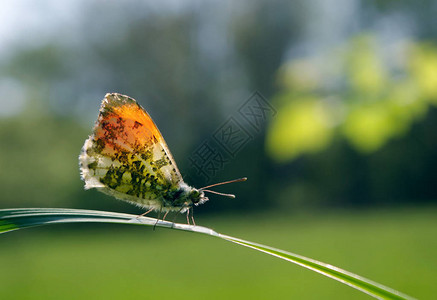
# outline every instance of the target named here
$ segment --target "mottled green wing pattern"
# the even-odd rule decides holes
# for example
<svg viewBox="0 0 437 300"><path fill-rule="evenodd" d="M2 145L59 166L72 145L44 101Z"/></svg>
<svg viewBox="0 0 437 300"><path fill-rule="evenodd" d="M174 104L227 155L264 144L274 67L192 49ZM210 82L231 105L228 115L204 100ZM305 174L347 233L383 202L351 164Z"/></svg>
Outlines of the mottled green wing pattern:
<svg viewBox="0 0 437 300"><path fill-rule="evenodd" d="M85 189L96 188L119 199L131 202L135 204L149 208L160 209L169 205L164 199L172 199L180 186L185 184L166 144L158 129L146 111L131 98L118 94L107 94L103 100L98 119L94 128L93 134L86 140L79 158L82 178L85 182Z"/></svg>

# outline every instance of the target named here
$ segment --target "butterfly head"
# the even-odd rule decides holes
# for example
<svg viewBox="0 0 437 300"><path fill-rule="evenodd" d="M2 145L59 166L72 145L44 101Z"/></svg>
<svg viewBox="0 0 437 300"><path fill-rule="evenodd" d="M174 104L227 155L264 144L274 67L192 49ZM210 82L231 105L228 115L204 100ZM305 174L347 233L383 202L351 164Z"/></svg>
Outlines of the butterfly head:
<svg viewBox="0 0 437 300"><path fill-rule="evenodd" d="M171 195L172 201L171 206L178 208L182 208L181 212L185 211L194 205L198 205L203 203L209 200L205 195L203 191L189 186L182 182L179 187L177 191L176 191Z"/></svg>
<svg viewBox="0 0 437 300"><path fill-rule="evenodd" d="M231 194L227 194L209 190L209 188L220 185L236 182L246 181L248 179L246 177L237 179L218 183L206 186L198 189L186 185L183 181L180 185L178 190L174 196L177 199L172 203L176 206L187 208L191 207L194 203L196 206L203 203L209 200L209 198L205 196L205 192L216 194L232 198L235 198L235 195Z"/></svg>
<svg viewBox="0 0 437 300"><path fill-rule="evenodd" d="M182 213L194 205L199 205L204 203L210 199L205 196L205 192L216 194L232 198L235 198L235 195L231 194L220 193L215 191L209 190L208 188L216 186L230 183L234 182L238 182L247 180L247 178L242 178L238 179L224 182L218 183L197 189L189 186L183 182L179 185L179 189L172 195L173 199L172 206L182 208L181 211Z"/></svg>
<svg viewBox="0 0 437 300"><path fill-rule="evenodd" d="M205 196L204 191L193 188L192 189L189 193L188 197L190 202L197 206L197 205L202 204L207 201L209 200L208 197Z"/></svg>

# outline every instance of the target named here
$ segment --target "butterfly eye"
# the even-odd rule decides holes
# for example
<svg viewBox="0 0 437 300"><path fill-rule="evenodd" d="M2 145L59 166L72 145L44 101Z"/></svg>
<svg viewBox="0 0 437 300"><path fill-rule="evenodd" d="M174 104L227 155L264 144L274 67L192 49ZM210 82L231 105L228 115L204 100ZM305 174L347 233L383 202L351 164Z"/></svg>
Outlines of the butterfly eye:
<svg viewBox="0 0 437 300"><path fill-rule="evenodd" d="M193 203L195 203L199 201L200 197L200 192L196 190L193 190L190 195L190 198Z"/></svg>
<svg viewBox="0 0 437 300"><path fill-rule="evenodd" d="M191 191L189 197L190 201L194 204L199 204L197 203L201 202L204 197L204 195L203 191L200 191L195 189Z"/></svg>

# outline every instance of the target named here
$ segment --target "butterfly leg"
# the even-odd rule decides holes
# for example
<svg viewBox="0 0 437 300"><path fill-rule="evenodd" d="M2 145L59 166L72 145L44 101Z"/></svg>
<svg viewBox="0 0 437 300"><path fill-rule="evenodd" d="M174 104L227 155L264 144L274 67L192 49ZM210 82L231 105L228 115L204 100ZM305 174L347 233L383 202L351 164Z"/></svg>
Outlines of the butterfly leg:
<svg viewBox="0 0 437 300"><path fill-rule="evenodd" d="M187 212L187 224L190 225L191 225L189 220L190 218L189 219L190 215L189 217L190 211L191 211L191 219L194 226L196 225L194 219L194 212L192 207L188 209Z"/></svg>
<svg viewBox="0 0 437 300"><path fill-rule="evenodd" d="M153 227L153 230L155 230L156 226L160 219L162 210L162 208L161 206L158 214L158 217Z"/></svg>
<svg viewBox="0 0 437 300"><path fill-rule="evenodd" d="M191 210L191 219L194 226L196 226L194 219L194 211L192 207Z"/></svg>
<svg viewBox="0 0 437 300"><path fill-rule="evenodd" d="M144 216L151 212L152 210L153 212L153 208L150 209L144 213L140 215L137 216L137 219L139 219L139 218Z"/></svg>
<svg viewBox="0 0 437 300"><path fill-rule="evenodd" d="M140 217L142 217L146 215L155 209L153 208L150 209L144 213L139 216Z"/></svg>
<svg viewBox="0 0 437 300"><path fill-rule="evenodd" d="M164 221L166 217L169 212L168 210L164 215L162 219Z"/></svg>

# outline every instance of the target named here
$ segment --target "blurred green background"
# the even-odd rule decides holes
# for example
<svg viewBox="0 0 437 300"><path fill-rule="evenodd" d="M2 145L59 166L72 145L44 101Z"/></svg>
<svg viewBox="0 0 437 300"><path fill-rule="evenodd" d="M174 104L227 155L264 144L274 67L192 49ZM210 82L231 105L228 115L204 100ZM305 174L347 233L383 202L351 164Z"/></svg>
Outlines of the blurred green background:
<svg viewBox="0 0 437 300"><path fill-rule="evenodd" d="M299 1L141 1L3 0L0 17L0 208L21 207L64 207L108 210L136 213L144 211L94 191L84 191L78 168L78 154L96 119L100 103L106 92L119 92L135 98L149 112L163 134L187 183L197 187L246 175L249 181L216 189L237 194L235 201L212 195L209 202L195 209L196 222L224 233L281 248L336 265L416 297L425 299L437 294L437 204L437 25L435 1ZM10 299L131 299L157 297L183 299L350 298L368 298L360 293L314 273L234 245L186 233L111 225L73 225L33 229L0 236L0 296ZM229 154L215 139L232 119L248 139ZM212 170L207 163L199 169L193 162L206 142L222 158ZM260 122L255 126L240 112L254 108ZM252 105L256 94L266 110Z"/></svg>

